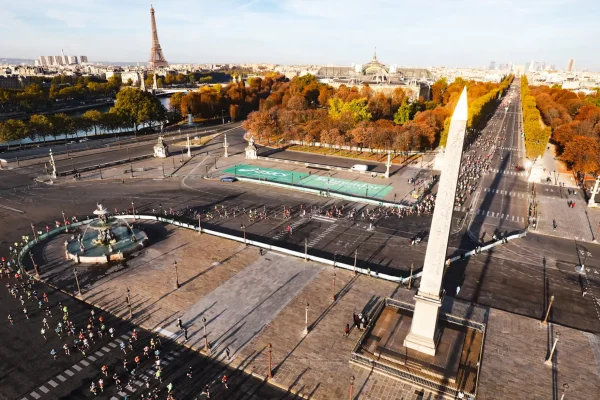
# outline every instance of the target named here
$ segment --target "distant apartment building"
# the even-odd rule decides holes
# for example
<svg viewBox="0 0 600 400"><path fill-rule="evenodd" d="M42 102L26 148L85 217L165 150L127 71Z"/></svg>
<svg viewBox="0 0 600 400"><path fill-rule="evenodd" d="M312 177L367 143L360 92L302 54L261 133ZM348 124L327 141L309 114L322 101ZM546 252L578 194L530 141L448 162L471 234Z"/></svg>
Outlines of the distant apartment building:
<svg viewBox="0 0 600 400"><path fill-rule="evenodd" d="M88 56L72 56L60 55L58 56L40 56L35 62L36 65L45 67L48 66L57 66L76 65L80 65L88 62Z"/></svg>
<svg viewBox="0 0 600 400"><path fill-rule="evenodd" d="M574 59L571 59L568 61L567 72L572 72L573 70L574 63Z"/></svg>

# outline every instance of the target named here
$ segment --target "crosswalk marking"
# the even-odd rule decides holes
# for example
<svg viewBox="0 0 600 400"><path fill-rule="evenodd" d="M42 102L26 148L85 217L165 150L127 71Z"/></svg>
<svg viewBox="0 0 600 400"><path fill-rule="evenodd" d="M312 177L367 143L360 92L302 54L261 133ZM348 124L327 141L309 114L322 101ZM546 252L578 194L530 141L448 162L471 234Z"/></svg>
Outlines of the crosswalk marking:
<svg viewBox="0 0 600 400"><path fill-rule="evenodd" d="M57 384L54 380L50 380L49 382L48 380L48 385L49 383L52 387L56 387L58 386L58 382Z"/></svg>
<svg viewBox="0 0 600 400"><path fill-rule="evenodd" d="M94 362L98 359L92 355L88 355L90 356L86 357Z"/></svg>
<svg viewBox="0 0 600 400"><path fill-rule="evenodd" d="M72 376L75 374L70 370L68 369L64 371L67 375Z"/></svg>
<svg viewBox="0 0 600 400"><path fill-rule="evenodd" d="M41 391L44 393L48 393L49 392L49 388L48 390L45 386L40 386L39 389Z"/></svg>
<svg viewBox="0 0 600 400"><path fill-rule="evenodd" d="M66 380L66 378L61 375L57 375L57 377L60 381L65 382Z"/></svg>
<svg viewBox="0 0 600 400"><path fill-rule="evenodd" d="M117 347L117 346L114 342L110 342L109 344L108 342L108 346L112 347L113 348Z"/></svg>
<svg viewBox="0 0 600 400"><path fill-rule="evenodd" d="M78 372L82 370L82 367L79 366L75 364L75 365L72 366L72 368L76 370Z"/></svg>
<svg viewBox="0 0 600 400"><path fill-rule="evenodd" d="M85 360L81 360L80 363L81 364L84 366L88 366L91 364Z"/></svg>
<svg viewBox="0 0 600 400"><path fill-rule="evenodd" d="M32 397L37 400L37 398L38 400L41 396L35 392L32 392L30 393L31 397Z"/></svg>
<svg viewBox="0 0 600 400"><path fill-rule="evenodd" d="M498 212L498 213L487 210L481 209L477 209L476 213L475 214L479 216L495 218L509 220L511 220L515 222L519 222L524 223L524 217L514 216L515 215L506 214Z"/></svg>
<svg viewBox="0 0 600 400"><path fill-rule="evenodd" d="M111 350L105 346L100 349L106 352L108 352Z"/></svg>

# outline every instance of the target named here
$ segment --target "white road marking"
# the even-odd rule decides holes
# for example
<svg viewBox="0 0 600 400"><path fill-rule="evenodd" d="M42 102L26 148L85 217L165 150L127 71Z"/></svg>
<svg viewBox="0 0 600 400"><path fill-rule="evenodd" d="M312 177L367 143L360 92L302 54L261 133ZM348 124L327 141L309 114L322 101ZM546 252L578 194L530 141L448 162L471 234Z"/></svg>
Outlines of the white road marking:
<svg viewBox="0 0 600 400"><path fill-rule="evenodd" d="M44 393L48 393L49 392L49 388L48 390L45 386L40 386L39 389L40 390Z"/></svg>

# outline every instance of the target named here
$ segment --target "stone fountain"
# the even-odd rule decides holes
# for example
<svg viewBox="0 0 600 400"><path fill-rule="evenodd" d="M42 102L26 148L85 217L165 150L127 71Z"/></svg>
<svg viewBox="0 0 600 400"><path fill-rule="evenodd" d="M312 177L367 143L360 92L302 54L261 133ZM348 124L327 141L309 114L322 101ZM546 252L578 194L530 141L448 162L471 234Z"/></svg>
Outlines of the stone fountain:
<svg viewBox="0 0 600 400"><path fill-rule="evenodd" d="M133 227L123 218L116 216L111 216L108 210L100 204L97 204L97 209L92 213L97 217L88 224L83 232L72 236L70 241L65 242L66 257L80 263L100 263L107 262L111 260L122 260L134 252L143 248L148 239L147 235L143 231Z"/></svg>

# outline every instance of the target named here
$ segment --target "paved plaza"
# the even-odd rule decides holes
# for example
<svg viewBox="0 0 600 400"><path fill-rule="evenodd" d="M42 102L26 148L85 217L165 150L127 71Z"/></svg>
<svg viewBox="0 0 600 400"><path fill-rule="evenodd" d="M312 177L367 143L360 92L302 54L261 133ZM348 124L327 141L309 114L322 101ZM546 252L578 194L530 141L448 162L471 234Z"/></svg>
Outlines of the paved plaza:
<svg viewBox="0 0 600 400"><path fill-rule="evenodd" d="M158 223L143 224L153 244L123 266L77 266L82 285L83 299L123 318L127 318L128 311L125 301L127 287L131 289L133 304L133 322L183 343L183 333L175 324L177 317L181 317L189 336L186 346L202 351L204 346L202 317L206 318L207 335L213 351L210 356L259 377L267 376L267 345L271 343L274 377L269 382L304 398L323 399L340 399L348 395L351 375L356 378L353 389L356 398L388 399L433 399L438 397L417 387L349 364L350 353L362 332L352 329L348 338L344 337L344 325L352 322L352 314L362 312L368 315L382 298L390 297L411 303L414 292L393 283L366 276L356 276L350 271L336 269L335 302L331 299L333 291L333 269L272 252L259 256L257 249L223 239ZM570 384L571 398L589 398L600 389L600 360L594 357L600 352L599 336L554 325L542 326L538 320L483 307L478 308L446 296L444 311L487 324L478 398L495 399L502 392L505 399L521 399L526 388L527 398L546 399L560 392L563 382ZM61 245L63 240L59 237L44 247L46 263L41 277L70 292L74 291L72 265L61 258ZM543 364L556 331L562 334L553 359L554 369ZM180 288L176 290L173 261L177 261ZM309 334L304 336L306 305L308 301ZM223 352L227 346L233 356L228 360ZM498 380L499 373L510 378ZM573 397L576 392L583 397Z"/></svg>

